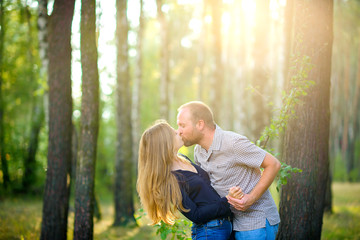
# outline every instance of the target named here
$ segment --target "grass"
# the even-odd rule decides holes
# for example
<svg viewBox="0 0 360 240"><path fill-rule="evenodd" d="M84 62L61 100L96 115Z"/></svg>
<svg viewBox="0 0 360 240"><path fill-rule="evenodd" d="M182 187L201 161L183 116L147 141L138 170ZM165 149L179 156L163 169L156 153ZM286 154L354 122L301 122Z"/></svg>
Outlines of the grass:
<svg viewBox="0 0 360 240"><path fill-rule="evenodd" d="M333 239L360 239L360 183L335 183L332 185L333 195L333 214L324 214L323 221L322 240Z"/></svg>
<svg viewBox="0 0 360 240"><path fill-rule="evenodd" d="M325 214L323 220L322 240L335 239L360 239L360 183L334 183L332 187L333 191L333 214ZM24 197L22 198L6 198L0 201L0 240L34 240L40 238L42 207L42 199L38 198ZM140 227L112 227L114 210L112 200L100 198L101 208L103 218L99 221L94 222L94 240L112 239L127 240L138 239L147 240L160 239L155 233L156 229L148 225L148 220L144 217L139 220ZM73 239L73 223L74 213L70 210L68 225L68 240ZM276 203L278 198L274 196Z"/></svg>

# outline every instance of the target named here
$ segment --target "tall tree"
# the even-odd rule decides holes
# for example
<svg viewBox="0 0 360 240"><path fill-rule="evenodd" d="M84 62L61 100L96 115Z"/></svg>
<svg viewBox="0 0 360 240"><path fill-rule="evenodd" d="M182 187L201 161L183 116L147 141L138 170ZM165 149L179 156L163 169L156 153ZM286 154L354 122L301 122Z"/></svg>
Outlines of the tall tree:
<svg viewBox="0 0 360 240"><path fill-rule="evenodd" d="M197 91L196 98L200 100L203 100L203 87L202 87L205 81L205 73L204 69L205 65L206 53L207 35L207 31L205 19L207 15L207 6L208 8L207 0L203 0L202 2L201 23L200 35L199 40L199 44L197 48L197 66L198 70L197 75Z"/></svg>
<svg viewBox="0 0 360 240"><path fill-rule="evenodd" d="M139 22L137 38L137 42L136 49L137 53L136 57L136 61L135 76L133 84L132 101L132 108L131 112L132 116L132 138L133 140L132 151L134 165L137 161L138 157L138 149L140 137L140 119L141 87L143 67L142 68L143 62L142 58L143 52L143 45L144 25L145 21L144 17L143 4L143 0L140 0L140 9Z"/></svg>
<svg viewBox="0 0 360 240"><path fill-rule="evenodd" d="M5 9L3 0L1 0L0 3L0 147L1 167L3 178L3 184L4 188L7 188L10 182L10 178L9 173L8 166L5 154L4 129L4 109L5 107L3 99L3 94L2 87L3 81L4 51L5 30L6 28L4 20Z"/></svg>
<svg viewBox="0 0 360 240"><path fill-rule="evenodd" d="M35 56L33 56L33 50L32 43L34 42L32 37L33 33L31 21L31 14L28 6L26 6L25 11L25 15L28 28L28 43L27 41L28 49L28 60L30 64L30 68L28 76L29 81L31 85L35 87L33 96L31 118L30 125L31 123L30 131L29 142L26 154L24 160L24 173L22 181L23 189L25 191L30 191L31 186L35 184L36 178L36 155L38 147L39 136L41 128L43 124L44 115L43 106L43 95L39 93L39 89L42 88L42 85L38 83L38 79L37 75L33 66L35 66Z"/></svg>
<svg viewBox="0 0 360 240"><path fill-rule="evenodd" d="M293 4L294 0L286 0L286 5L284 11L284 77L285 79L289 79L288 75L289 71L290 56L292 37L292 31L293 23L292 25L293 15ZM285 85L284 88L288 90L289 81L285 81Z"/></svg>
<svg viewBox="0 0 360 240"><path fill-rule="evenodd" d="M222 35L222 10L223 6L222 4L222 0L211 0L211 5L212 27L211 25L212 33L212 59L211 68L212 74L211 79L210 100L210 104L212 107L216 121L220 120L222 104L222 94L224 82L223 68L222 57L222 43L221 39Z"/></svg>
<svg viewBox="0 0 360 240"><path fill-rule="evenodd" d="M43 83L47 83L48 71L48 61L49 63L48 54L48 17L47 10L48 0L38 0L38 21L37 19L38 34L39 54L41 62L40 73L40 78ZM43 101L43 112L45 120L45 125L48 125L49 116L48 109L48 92L46 88L42 88L44 90L42 99Z"/></svg>
<svg viewBox="0 0 360 240"><path fill-rule="evenodd" d="M69 185L67 181L71 164L72 122L71 123L72 113L71 78L71 27L74 10L74 4L75 0L55 0L52 13L49 19L49 49L48 53L49 59L48 77L49 81L49 134L47 170L44 195L41 234L41 239L49 239L53 240L60 239L66 239L67 235L67 224L69 197Z"/></svg>
<svg viewBox="0 0 360 240"><path fill-rule="evenodd" d="M261 133L266 125L268 125L270 118L270 112L266 104L267 89L269 88L267 72L269 69L268 59L269 57L269 36L270 22L269 11L270 13L269 5L269 1L256 0L255 36L254 48L253 53L255 66L254 67L252 79L252 84L255 89L252 99L253 104L253 110L252 119L254 126L252 126L253 135L254 139L259 139Z"/></svg>
<svg viewBox="0 0 360 240"><path fill-rule="evenodd" d="M160 117L165 119L169 119L169 105L170 107L169 98L169 86L170 82L169 65L170 54L169 53L169 35L168 22L164 13L162 9L163 5L163 0L156 0L157 6L157 17L160 24L161 49L160 62L161 71L160 80Z"/></svg>
<svg viewBox="0 0 360 240"><path fill-rule="evenodd" d="M81 5L81 53L82 75L82 92L81 115L81 133L79 158L77 166L75 193L75 212L74 235L74 239L85 239L83 240L93 239L94 193L95 167L97 152L97 143L99 124L99 78L97 62L96 31L96 5L95 0L82 0Z"/></svg>
<svg viewBox="0 0 360 240"><path fill-rule="evenodd" d="M124 225L135 222L134 215L133 190L133 169L132 152L131 109L130 77L129 74L128 49L128 31L127 8L127 0L116 0L116 7L117 11L116 22L116 33L117 55L117 86L116 90L117 98L116 116L117 126L116 155L115 166L115 216L114 225Z"/></svg>
<svg viewBox="0 0 360 240"><path fill-rule="evenodd" d="M316 83L302 99L303 103L295 108L297 118L289 121L285 134L283 160L292 166L300 168L304 171L296 177L291 178L282 190L280 204L280 213L281 221L278 235L278 239L320 239L321 234L325 195L329 169L329 162L328 158L330 113L329 105L330 95L330 82L333 26L333 2L329 0L323 0L309 1L295 0L294 30L296 29L292 51L294 55L299 57L295 70L299 71L304 65L304 59L310 59L312 67L308 74L308 78Z"/></svg>

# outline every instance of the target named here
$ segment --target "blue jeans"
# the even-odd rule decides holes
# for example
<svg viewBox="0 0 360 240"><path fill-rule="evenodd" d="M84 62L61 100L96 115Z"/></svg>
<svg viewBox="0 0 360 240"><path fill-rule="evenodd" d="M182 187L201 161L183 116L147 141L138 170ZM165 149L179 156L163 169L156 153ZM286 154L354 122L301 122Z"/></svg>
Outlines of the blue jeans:
<svg viewBox="0 0 360 240"><path fill-rule="evenodd" d="M270 225L270 224L266 218L266 226L263 228L247 231L235 231L235 239L238 240L274 240L278 231L278 228L279 224L274 225Z"/></svg>
<svg viewBox="0 0 360 240"><path fill-rule="evenodd" d="M226 240L230 237L232 230L232 222L227 219L216 219L208 222L204 224L196 224L194 223L191 229L192 231L192 239L195 240Z"/></svg>

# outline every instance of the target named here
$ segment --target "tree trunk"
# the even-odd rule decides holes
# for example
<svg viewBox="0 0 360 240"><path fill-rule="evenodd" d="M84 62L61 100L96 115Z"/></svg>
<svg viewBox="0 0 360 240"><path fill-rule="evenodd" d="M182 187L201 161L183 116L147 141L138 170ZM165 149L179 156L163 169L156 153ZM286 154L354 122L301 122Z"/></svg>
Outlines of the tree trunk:
<svg viewBox="0 0 360 240"><path fill-rule="evenodd" d="M83 239L84 240L93 239L93 234L94 196L95 167L97 152L97 142L99 126L99 78L97 62L96 31L96 4L95 0L82 0L81 5L81 50L82 82L81 125L79 157L77 167L75 194L75 212L74 235L75 240Z"/></svg>
<svg viewBox="0 0 360 240"><path fill-rule="evenodd" d="M71 34L71 26L74 10L74 0L55 0L52 14L49 20L49 67L48 71L49 75L49 132L48 155L48 162L43 205L43 212L41 232L41 240L49 239L54 240L67 238L67 223L69 196L68 174L70 169L71 153L72 124L71 120L72 116L71 75L71 46L70 42Z"/></svg>
<svg viewBox="0 0 360 240"><path fill-rule="evenodd" d="M0 147L1 167L3 178L3 185L5 189L7 188L10 182L10 178L8 168L8 166L5 154L5 148L4 135L5 137L4 128L4 113L5 105L3 99L2 85L3 81L3 64L4 50L5 30L6 28L4 20L5 9L4 6L4 2L1 0L0 3Z"/></svg>
<svg viewBox="0 0 360 240"><path fill-rule="evenodd" d="M329 149L329 129L330 111L329 107L330 93L330 75L331 71L333 4L331 0L322 0L310 1L294 0L295 11L294 20L296 32L295 38L294 53L299 56L301 62L304 56L308 56L313 67L308 74L308 78L316 83L308 90L308 94L302 98L303 104L296 106L296 118L289 120L288 127L285 132L283 160L292 166L302 169L302 173L289 179L287 184L282 189L280 204L280 213L281 221L278 235L278 239L321 239L321 234L325 195L329 171L328 153Z"/></svg>
<svg viewBox="0 0 360 240"><path fill-rule="evenodd" d="M42 95L34 94L33 99L33 106L31 116L31 124L29 142L28 146L27 153L24 159L24 173L22 181L22 187L24 192L29 192L34 184L36 180L36 154L38 147L38 140L40 131L43 124L44 113L43 108ZM35 65L34 58L32 52L32 47L31 45L33 41L32 36L32 30L30 18L31 18L31 14L27 6L26 8L26 19L28 27L28 54L30 65L33 66ZM28 76L29 78L29 82L33 83L33 86L37 86L35 87L40 89L41 85L37 84L37 79L34 73L36 71L32 69L31 70ZM35 91L39 89L34 89Z"/></svg>
<svg viewBox="0 0 360 240"><path fill-rule="evenodd" d="M47 78L48 64L49 60L48 59L48 22L47 7L48 1L46 0L38 0L38 18L37 23L38 31L39 53L39 54L41 61L40 74L40 78L42 82L47 82ZM48 104L48 92L45 88L44 90L43 97L42 96L43 101L43 105L42 109L44 115L45 125L48 126L49 119Z"/></svg>
<svg viewBox="0 0 360 240"><path fill-rule="evenodd" d="M347 159L347 170L348 180L351 181L355 181L353 174L355 174L353 172L355 168L356 162L355 155L356 147L356 142L358 138L359 132L358 115L359 111L358 106L360 99L360 49L359 47L359 52L357 57L358 61L357 66L357 74L355 82L354 91L352 102L350 106L350 110L348 115L350 115L350 120L351 124L348 125L352 126L349 128L352 129L352 134L348 134L348 148L346 152L349 153L346 155Z"/></svg>
<svg viewBox="0 0 360 240"><path fill-rule="evenodd" d="M269 71L268 56L269 58L269 31L270 27L269 6L269 1L257 0L256 3L256 7L255 40L253 53L255 65L254 67L252 79L252 86L256 89L252 95L253 108L252 121L253 119L252 133L253 139L259 139L260 136L265 127L270 121L270 111L267 105L267 90L269 87L269 78L267 75L267 71Z"/></svg>
<svg viewBox="0 0 360 240"><path fill-rule="evenodd" d="M132 137L133 141L132 152L134 165L137 166L138 153L138 149L140 138L140 120L141 114L140 116L141 91L142 73L143 69L142 64L142 55L144 28L145 18L144 20L143 5L143 0L140 0L140 9L139 24L138 29L137 44L136 48L137 50L136 61L135 76L133 85L132 104L132 112L131 110L132 118Z"/></svg>
<svg viewBox="0 0 360 240"><path fill-rule="evenodd" d="M127 0L116 0L117 18L116 34L117 50L117 110L116 118L117 124L117 131L115 173L115 216L114 225L117 226L135 222L134 216L133 187L132 181L133 177L132 156L132 149L131 112L131 105L130 82L128 56L128 45L127 41L128 35L128 23L126 14L127 10Z"/></svg>
<svg viewBox="0 0 360 240"><path fill-rule="evenodd" d="M207 1L203 0L202 3L201 25L201 31L199 39L199 45L197 49L197 69L198 67L197 76L197 89L196 98L200 100L203 100L203 88L204 84L205 74L204 68L205 64L207 44L207 36L208 36L206 24L205 19L207 15Z"/></svg>
<svg viewBox="0 0 360 240"><path fill-rule="evenodd" d="M169 119L169 86L170 82L169 69L169 42L168 27L168 23L164 14L162 10L162 0L156 0L157 6L157 14L158 20L160 24L161 48L160 63L161 68L160 83L160 117L164 119Z"/></svg>
<svg viewBox="0 0 360 240"><path fill-rule="evenodd" d="M284 89L288 90L290 81L289 71L291 59L291 55L290 54L291 50L292 34L292 29L293 25L292 23L294 10L293 9L294 0L287 0L286 3L284 17L284 78L285 80Z"/></svg>
<svg viewBox="0 0 360 240"><path fill-rule="evenodd" d="M222 36L222 10L223 6L222 4L222 0L211 0L212 26L212 56L213 61L211 64L212 74L211 79L210 100L210 104L212 108L214 116L216 122L220 122L221 117L222 99L222 94L224 82L224 76L223 74L224 70L222 62L222 44L221 40Z"/></svg>
<svg viewBox="0 0 360 240"><path fill-rule="evenodd" d="M350 107L349 108L350 98L350 89L349 85L350 81L350 73L351 69L350 66L351 65L350 60L350 46L346 46L346 49L344 53L344 75L343 79L344 85L343 91L344 101L343 115L344 119L343 122L342 145L341 147L342 151L342 159L345 163L346 169L346 173L347 180L349 180L350 168L348 159L349 145L349 130L350 118L351 112L349 111Z"/></svg>

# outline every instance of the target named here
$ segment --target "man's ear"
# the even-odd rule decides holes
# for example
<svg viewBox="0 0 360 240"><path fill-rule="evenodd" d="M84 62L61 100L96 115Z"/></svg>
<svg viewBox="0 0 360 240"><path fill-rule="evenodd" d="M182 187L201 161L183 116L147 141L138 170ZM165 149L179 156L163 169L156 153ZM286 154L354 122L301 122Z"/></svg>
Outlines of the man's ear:
<svg viewBox="0 0 360 240"><path fill-rule="evenodd" d="M204 120L198 120L197 125L196 123L196 128L197 126L198 130L202 131L204 129L205 125L205 124Z"/></svg>

